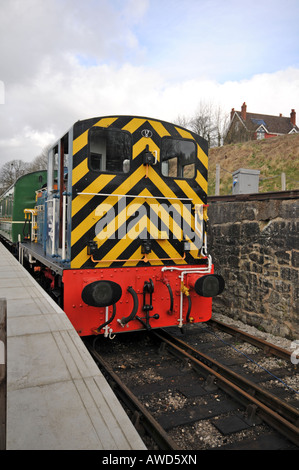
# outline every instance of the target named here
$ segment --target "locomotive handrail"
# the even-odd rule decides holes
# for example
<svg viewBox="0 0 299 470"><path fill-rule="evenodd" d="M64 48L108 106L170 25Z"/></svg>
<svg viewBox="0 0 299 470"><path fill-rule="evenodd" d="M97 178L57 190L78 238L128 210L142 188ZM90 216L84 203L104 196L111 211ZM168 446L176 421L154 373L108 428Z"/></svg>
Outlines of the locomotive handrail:
<svg viewBox="0 0 299 470"><path fill-rule="evenodd" d="M92 254L91 256L91 260L95 263L101 263L124 262L136 262L143 261L147 263L147 262L154 261L177 261L184 260L186 256L185 252L183 256L184 257L176 258L163 258L149 259L146 254L145 254L143 258L135 259L123 259L105 260L107 259L95 260L93 256Z"/></svg>
<svg viewBox="0 0 299 470"><path fill-rule="evenodd" d="M208 255L208 264L206 267L182 268L171 266L166 266L161 269L161 273L168 270L172 270L171 271L175 270L180 272L179 278L180 278L182 283L184 283L184 276L188 274L200 273L201 274L205 273L206 274L211 272L212 263L212 259L210 255ZM180 297L180 315L178 320L180 329L183 325L183 296L184 294L182 289L181 288ZM190 305L189 303L189 307L190 309Z"/></svg>
<svg viewBox="0 0 299 470"><path fill-rule="evenodd" d="M37 242L37 237L36 233L37 227L37 223L36 219L37 215L37 209L35 208L31 209L25 208L24 210L25 220L25 224L23 230L23 235L24 233L25 226L27 221L30 221L30 217L32 216L31 230L31 240L35 242ZM28 214L28 219L27 217Z"/></svg>
<svg viewBox="0 0 299 470"><path fill-rule="evenodd" d="M199 273L207 273L211 271L212 261L211 255L207 255L208 261L208 265L203 267L198 266L190 268L186 268L184 267L180 268L175 266L166 266L162 267L162 272L166 271L167 270L174 271L172 270L180 271L182 275L188 274Z"/></svg>
<svg viewBox="0 0 299 470"><path fill-rule="evenodd" d="M180 200L184 201L185 200L192 201L192 199L190 198L167 197L163 196L148 196L144 195L144 196L139 195L125 194L118 194L100 193L78 192L77 195L99 196L107 196L112 197L110 196L119 197L128 197L137 198L152 199L156 199L175 200Z"/></svg>
<svg viewBox="0 0 299 470"><path fill-rule="evenodd" d="M117 305L113 304L113 311L111 317L109 318L95 330L93 331L97 334L99 333L101 329L105 327L112 322L115 317L116 313L116 306ZM108 307L106 307L106 318L108 315ZM106 331L107 335L109 334Z"/></svg>
<svg viewBox="0 0 299 470"><path fill-rule="evenodd" d="M67 198L66 194L63 194L63 206L62 225L62 259L65 260L66 258L66 219L67 201L66 197Z"/></svg>
<svg viewBox="0 0 299 470"><path fill-rule="evenodd" d="M135 291L132 286L129 286L127 290L132 296L133 300L133 307L132 311L129 316L117 320L122 327L124 327L129 321L133 320L137 313L139 304L137 295Z"/></svg>
<svg viewBox="0 0 299 470"><path fill-rule="evenodd" d="M174 301L173 294L169 281L168 283L167 281L166 286L169 292L170 300L170 307L168 311L169 314L173 314L173 303Z"/></svg>
<svg viewBox="0 0 299 470"><path fill-rule="evenodd" d="M145 254L143 258L135 259L120 259L108 260L104 259L98 260L94 259L94 257L95 256L91 255L91 260L95 263L100 263L100 262L104 263L121 262L126 262L130 261L135 262L143 261L145 262L149 262L146 255Z"/></svg>

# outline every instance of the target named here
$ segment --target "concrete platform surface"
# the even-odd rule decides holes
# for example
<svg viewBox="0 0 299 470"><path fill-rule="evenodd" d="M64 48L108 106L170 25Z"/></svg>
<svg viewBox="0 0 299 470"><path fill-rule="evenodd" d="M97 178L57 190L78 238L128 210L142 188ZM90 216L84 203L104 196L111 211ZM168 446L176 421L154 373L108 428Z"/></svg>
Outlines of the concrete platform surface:
<svg viewBox="0 0 299 470"><path fill-rule="evenodd" d="M0 298L7 298L7 450L145 450L145 446L113 392L91 357L66 315L0 242Z"/></svg>

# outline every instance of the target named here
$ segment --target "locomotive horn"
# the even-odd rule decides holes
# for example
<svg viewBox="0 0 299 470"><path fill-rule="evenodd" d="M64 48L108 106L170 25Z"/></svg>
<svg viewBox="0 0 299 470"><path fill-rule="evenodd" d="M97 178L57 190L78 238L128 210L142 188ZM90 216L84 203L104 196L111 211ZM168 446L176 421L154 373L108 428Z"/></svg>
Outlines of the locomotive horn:
<svg viewBox="0 0 299 470"><path fill-rule="evenodd" d="M225 283L223 277L219 275L211 274L212 275L207 275L203 276L196 280L194 287L197 294L204 297L213 297L222 293L223 289L224 291Z"/></svg>
<svg viewBox="0 0 299 470"><path fill-rule="evenodd" d="M91 306L102 307L108 306L116 303L120 299L122 294L122 290L120 285L112 281L101 280L93 282L85 286L82 292L82 300L87 304Z"/></svg>

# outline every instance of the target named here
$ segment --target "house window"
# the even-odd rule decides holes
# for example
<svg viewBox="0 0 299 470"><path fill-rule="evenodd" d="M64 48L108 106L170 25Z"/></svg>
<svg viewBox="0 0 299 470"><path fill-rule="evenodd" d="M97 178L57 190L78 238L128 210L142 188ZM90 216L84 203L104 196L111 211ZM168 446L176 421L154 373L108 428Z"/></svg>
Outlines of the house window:
<svg viewBox="0 0 299 470"><path fill-rule="evenodd" d="M132 149L132 143L130 134L119 130L104 129L95 127L90 129L89 134L89 167L92 171L101 172L116 172L118 173L123 172L123 162L131 159Z"/></svg>
<svg viewBox="0 0 299 470"><path fill-rule="evenodd" d="M259 128L257 131L257 139L260 140L265 138L265 132L264 128Z"/></svg>
<svg viewBox="0 0 299 470"><path fill-rule="evenodd" d="M196 147L196 145L194 141L170 138L166 137L162 141L161 157L162 165L161 171L163 176L176 177L189 179L195 176Z"/></svg>

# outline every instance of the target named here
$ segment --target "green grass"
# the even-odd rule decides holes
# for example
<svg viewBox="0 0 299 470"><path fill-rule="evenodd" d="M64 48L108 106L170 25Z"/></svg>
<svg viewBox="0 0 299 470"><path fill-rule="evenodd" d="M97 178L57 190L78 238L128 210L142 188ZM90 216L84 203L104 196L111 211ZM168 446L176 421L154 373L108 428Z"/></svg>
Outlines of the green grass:
<svg viewBox="0 0 299 470"><path fill-rule="evenodd" d="M259 192L277 191L281 190L281 173L284 172L286 176L286 190L290 190L299 189L299 134L289 135L256 141L252 141L227 145L222 147L209 149L209 174L208 195L215 195L215 179L216 163L220 165L221 169L220 174L220 195L232 194L232 173L240 168L246 168L260 170L260 177Z"/></svg>

